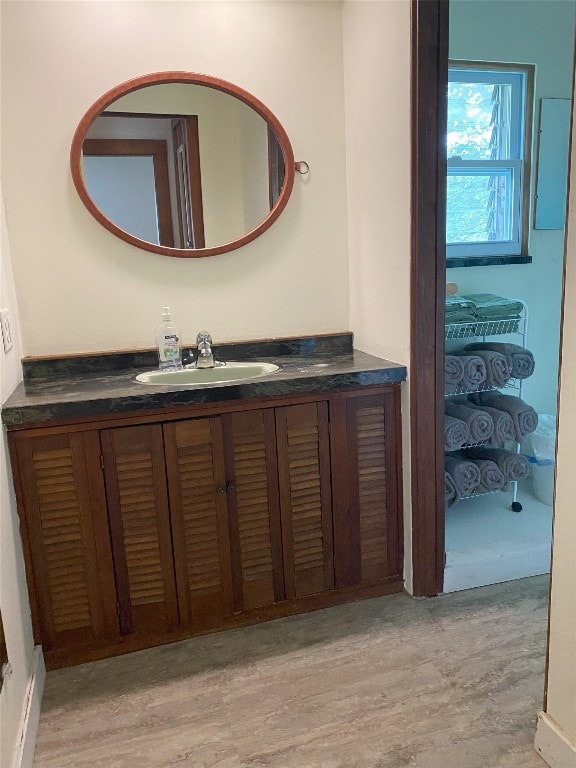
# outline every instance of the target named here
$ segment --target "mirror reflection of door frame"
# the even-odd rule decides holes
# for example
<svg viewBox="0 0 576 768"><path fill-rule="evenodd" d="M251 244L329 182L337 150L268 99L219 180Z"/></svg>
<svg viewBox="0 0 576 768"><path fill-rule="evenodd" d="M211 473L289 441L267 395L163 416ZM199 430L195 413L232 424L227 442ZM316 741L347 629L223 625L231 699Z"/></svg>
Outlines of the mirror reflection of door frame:
<svg viewBox="0 0 576 768"><path fill-rule="evenodd" d="M410 374L412 526L413 593L419 596L434 596L443 590L445 533L444 522L444 460L442 423L444 411L444 345L446 177L446 157L449 0L412 0L412 208L411 231L411 363Z"/></svg>
<svg viewBox="0 0 576 768"><path fill-rule="evenodd" d="M285 172L284 159L281 146L275 133L271 126L268 126L268 161L269 183L269 199L270 211L274 208L279 197L284 183Z"/></svg>
<svg viewBox="0 0 576 768"><path fill-rule="evenodd" d="M205 240L199 142L198 115L189 115L172 119L172 129L176 183L177 205L181 248L205 248Z"/></svg>
<svg viewBox="0 0 576 768"><path fill-rule="evenodd" d="M0 614L0 692L2 689L5 675L7 675L8 669L8 657L7 648L1 611Z"/></svg>
<svg viewBox="0 0 576 768"><path fill-rule="evenodd" d="M168 159L167 142L162 140L138 139L86 139L83 144L83 155L88 156L112 157L129 156L139 156L152 157L154 173L156 204L160 245L174 247L174 239L170 201L170 193L168 169Z"/></svg>

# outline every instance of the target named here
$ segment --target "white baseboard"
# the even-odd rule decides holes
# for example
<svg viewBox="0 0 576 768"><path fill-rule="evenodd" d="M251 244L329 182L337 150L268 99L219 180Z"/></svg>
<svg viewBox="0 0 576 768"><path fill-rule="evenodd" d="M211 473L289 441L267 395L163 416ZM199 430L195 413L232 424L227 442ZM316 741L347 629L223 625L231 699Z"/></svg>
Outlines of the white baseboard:
<svg viewBox="0 0 576 768"><path fill-rule="evenodd" d="M40 714L41 703L44 687L46 673L41 646L35 646L33 651L32 668L24 703L18 740L13 759L12 768L32 768L35 746Z"/></svg>
<svg viewBox="0 0 576 768"><path fill-rule="evenodd" d="M551 768L576 768L576 745L554 719L545 713L541 711L538 716L535 744L535 749Z"/></svg>

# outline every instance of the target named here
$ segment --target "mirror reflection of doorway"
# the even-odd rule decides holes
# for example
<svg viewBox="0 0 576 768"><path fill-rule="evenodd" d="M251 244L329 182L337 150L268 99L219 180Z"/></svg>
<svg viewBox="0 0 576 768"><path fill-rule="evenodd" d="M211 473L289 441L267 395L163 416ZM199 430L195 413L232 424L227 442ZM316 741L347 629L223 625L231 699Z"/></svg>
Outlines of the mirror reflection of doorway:
<svg viewBox="0 0 576 768"><path fill-rule="evenodd" d="M168 154L166 142L161 140L127 139L89 139L84 142L84 169L87 187L93 199L104 215L124 230L144 240L171 247L174 246L168 171Z"/></svg>
<svg viewBox="0 0 576 768"><path fill-rule="evenodd" d="M85 139L83 146L83 167L86 186L91 197L102 213L119 228L142 240L167 247L188 248L204 248L205 244L198 123L198 116L137 113L115 113L103 112L90 129L97 136Z"/></svg>
<svg viewBox="0 0 576 768"><path fill-rule="evenodd" d="M2 690L4 678L7 670L8 660L7 648L5 638L2 617L0 612L0 691Z"/></svg>
<svg viewBox="0 0 576 768"><path fill-rule="evenodd" d="M198 124L197 115L180 117L172 120L172 129L176 183L178 223L181 247L186 248L203 248L205 244L202 197Z"/></svg>

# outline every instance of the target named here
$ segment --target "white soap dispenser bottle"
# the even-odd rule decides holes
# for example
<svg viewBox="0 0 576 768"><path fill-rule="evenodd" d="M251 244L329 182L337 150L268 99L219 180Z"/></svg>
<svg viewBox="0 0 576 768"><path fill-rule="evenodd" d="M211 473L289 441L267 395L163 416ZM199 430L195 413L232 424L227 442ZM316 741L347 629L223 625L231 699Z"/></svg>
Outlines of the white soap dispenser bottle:
<svg viewBox="0 0 576 768"><path fill-rule="evenodd" d="M160 370L178 370L182 368L182 355L180 335L178 330L171 317L171 311L169 307L163 307L162 317L162 321L156 332L156 341L158 353Z"/></svg>

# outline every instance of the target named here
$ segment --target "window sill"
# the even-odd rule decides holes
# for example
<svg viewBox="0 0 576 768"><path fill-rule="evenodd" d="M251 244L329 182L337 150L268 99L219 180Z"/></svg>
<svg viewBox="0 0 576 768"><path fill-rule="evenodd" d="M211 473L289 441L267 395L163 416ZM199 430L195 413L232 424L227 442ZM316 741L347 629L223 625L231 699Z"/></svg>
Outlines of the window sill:
<svg viewBox="0 0 576 768"><path fill-rule="evenodd" d="M497 256L480 256L458 257L446 257L446 268L475 267L520 264L527 264L532 263L532 257L528 255L507 255Z"/></svg>

